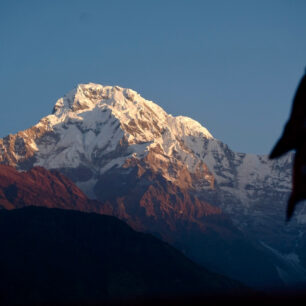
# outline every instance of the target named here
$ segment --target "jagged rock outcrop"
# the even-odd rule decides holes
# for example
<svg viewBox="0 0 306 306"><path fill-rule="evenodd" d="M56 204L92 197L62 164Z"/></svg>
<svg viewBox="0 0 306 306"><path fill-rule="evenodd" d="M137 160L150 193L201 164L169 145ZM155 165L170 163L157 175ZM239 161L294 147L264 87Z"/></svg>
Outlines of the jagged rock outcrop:
<svg viewBox="0 0 306 306"><path fill-rule="evenodd" d="M113 210L107 205L97 201L88 199L84 193L73 183L63 175L57 171L53 170L49 171L41 167L35 167L27 171L18 172L16 169L10 166L0 165L0 208L9 210L31 206L41 206L51 208L59 208L84 211L101 213L106 214L110 214Z"/></svg>

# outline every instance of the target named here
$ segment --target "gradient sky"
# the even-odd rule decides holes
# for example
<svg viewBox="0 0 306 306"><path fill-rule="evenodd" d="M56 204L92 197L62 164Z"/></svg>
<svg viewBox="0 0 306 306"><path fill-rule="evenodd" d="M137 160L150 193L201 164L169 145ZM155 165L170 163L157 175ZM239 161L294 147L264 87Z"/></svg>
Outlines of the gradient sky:
<svg viewBox="0 0 306 306"><path fill-rule="evenodd" d="M185 115L197 120L207 128L214 136L227 144L235 151L253 153L269 153L281 133L290 111L293 96L306 65L306 1L302 0L210 1L157 1L89 1L8 1L0 0L0 137L28 128L50 113L57 99L80 83L93 82L105 85L116 85L134 89L144 97L157 103L172 115Z"/></svg>

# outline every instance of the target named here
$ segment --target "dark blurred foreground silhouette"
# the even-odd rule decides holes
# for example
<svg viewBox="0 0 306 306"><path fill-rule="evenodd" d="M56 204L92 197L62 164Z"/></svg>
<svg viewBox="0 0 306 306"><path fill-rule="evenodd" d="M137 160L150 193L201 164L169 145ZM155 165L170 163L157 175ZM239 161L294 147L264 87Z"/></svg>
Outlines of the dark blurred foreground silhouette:
<svg viewBox="0 0 306 306"><path fill-rule="evenodd" d="M211 296L232 296L253 293L250 289L238 282L208 271L204 268L194 263L168 244L150 235L135 231L126 224L115 217L90 213L85 213L71 210L53 209L41 207L28 207L14 210L0 210L0 305L78 305L117 304L130 302L134 304L150 303L151 298L161 297L178 299L196 295Z"/></svg>
<svg viewBox="0 0 306 306"><path fill-rule="evenodd" d="M272 151L270 155L271 159L279 157L291 150L295 150L296 152L294 160L292 184L292 192L288 202L287 211L287 221L289 221L293 214L296 204L301 201L306 199L306 74L303 75L297 90L293 102L290 118L286 124L282 135Z"/></svg>
<svg viewBox="0 0 306 306"><path fill-rule="evenodd" d="M210 272L194 263L169 245L148 234L134 231L128 225L114 217L68 210L54 209L39 207L27 207L9 211L0 209L0 239L1 243L0 262L0 305L72 305L129 305L133 306L148 305L228 305L232 303L236 305L305 305L305 288L286 289L275 288L265 292L249 289L240 283Z"/></svg>

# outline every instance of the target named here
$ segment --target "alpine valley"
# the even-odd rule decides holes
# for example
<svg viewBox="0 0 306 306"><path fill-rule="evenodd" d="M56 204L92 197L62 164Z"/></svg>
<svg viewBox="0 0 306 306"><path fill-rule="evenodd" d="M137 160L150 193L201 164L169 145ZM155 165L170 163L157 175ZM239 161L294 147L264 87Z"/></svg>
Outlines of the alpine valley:
<svg viewBox="0 0 306 306"><path fill-rule="evenodd" d="M19 171L29 170L32 176L42 171L42 167L53 171L54 179L65 181L64 176L68 177L85 193L89 200L82 194L75 207L65 204L65 198L58 197L56 207L113 215L126 222L136 230L150 233L178 248L186 255L209 270L226 276L257 288L280 288L306 284L306 238L305 234L306 212L300 208L290 223L285 224L285 208L291 185L292 153L277 161L269 161L268 156L233 152L228 146L212 136L208 130L190 118L168 114L156 104L143 98L134 90L90 83L80 85L57 101L51 114L43 118L31 128L0 139L0 164L14 167ZM21 196L16 192L16 183L11 182L0 196L0 207L9 209L30 205L27 201L14 201ZM55 207L49 203L44 205L43 200L40 205Z"/></svg>

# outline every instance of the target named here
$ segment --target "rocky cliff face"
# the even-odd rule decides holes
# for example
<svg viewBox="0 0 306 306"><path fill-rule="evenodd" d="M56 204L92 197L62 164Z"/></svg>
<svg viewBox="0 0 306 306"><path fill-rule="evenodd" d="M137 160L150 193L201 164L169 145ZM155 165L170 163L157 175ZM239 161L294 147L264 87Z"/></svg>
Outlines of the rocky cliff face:
<svg viewBox="0 0 306 306"><path fill-rule="evenodd" d="M0 140L0 163L13 166L20 170L25 170L35 166L40 166L50 169L56 169L70 178L91 198L107 203L112 209L113 214L127 221L136 228L155 233L176 244L199 259L202 252L191 251L197 243L199 228L217 228L223 217L230 226L251 239L262 242L262 248L279 252L288 265L299 265L299 257L291 257L292 253L297 256L301 237L304 231L301 225L305 219L302 210L288 227L284 225L284 215L286 202L291 185L292 154L277 161L270 161L267 156L238 153L233 152L229 147L213 137L208 130L192 119L183 116L173 117L153 102L145 100L135 91L119 87L104 86L90 83L81 85L56 102L53 112L30 129L6 137ZM187 236L184 243L173 234L182 229L193 228L195 243L187 248ZM284 280L283 267L276 267ZM226 231L222 230L221 237Z"/></svg>
<svg viewBox="0 0 306 306"><path fill-rule="evenodd" d="M103 204L95 200L88 199L84 193L72 182L59 172L55 171L49 171L41 167L35 167L28 171L19 172L14 168L10 166L0 165L0 208L9 210L31 206L41 206L51 208L59 208L107 214L111 214L111 209L107 204Z"/></svg>

